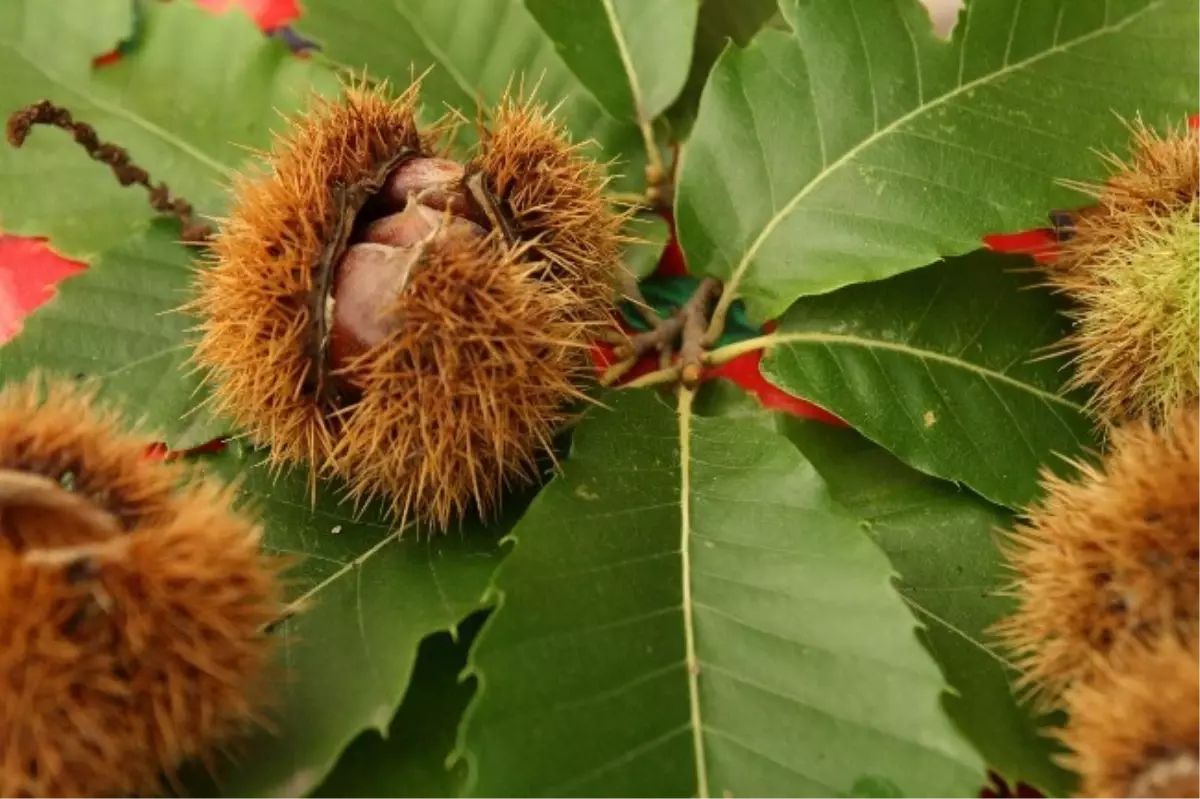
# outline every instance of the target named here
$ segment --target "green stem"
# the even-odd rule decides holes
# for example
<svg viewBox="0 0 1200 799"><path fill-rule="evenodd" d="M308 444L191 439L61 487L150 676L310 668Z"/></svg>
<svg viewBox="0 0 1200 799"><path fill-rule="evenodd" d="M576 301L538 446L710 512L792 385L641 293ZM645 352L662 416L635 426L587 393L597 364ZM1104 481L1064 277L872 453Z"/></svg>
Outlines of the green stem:
<svg viewBox="0 0 1200 799"><path fill-rule="evenodd" d="M778 334L773 333L738 342L706 353L702 359L704 364L710 366L720 365L744 354L769 347L779 341ZM619 386L619 388L638 388L674 382L680 378L680 366L676 365L648 373Z"/></svg>

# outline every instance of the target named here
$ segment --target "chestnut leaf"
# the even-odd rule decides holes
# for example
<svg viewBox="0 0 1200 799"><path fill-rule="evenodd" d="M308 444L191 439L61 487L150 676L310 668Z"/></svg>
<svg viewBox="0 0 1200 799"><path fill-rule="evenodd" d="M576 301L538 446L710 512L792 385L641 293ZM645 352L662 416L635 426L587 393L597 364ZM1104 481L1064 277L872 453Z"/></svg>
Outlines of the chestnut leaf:
<svg viewBox="0 0 1200 799"><path fill-rule="evenodd" d="M682 139L694 122L702 90L715 61L730 41L744 48L764 25L781 19L776 0L702 0L696 21L691 64L683 90L666 114L674 133Z"/></svg>
<svg viewBox="0 0 1200 799"><path fill-rule="evenodd" d="M623 263L630 273L639 280L650 277L656 270L671 236L670 226L665 220L656 215L638 216L632 221L627 229L637 240L627 245L624 250Z"/></svg>
<svg viewBox="0 0 1200 799"><path fill-rule="evenodd" d="M744 49L729 47L711 72L683 158L675 209L680 241L692 272L719 277L741 298L756 323L778 316L797 298L903 272L977 247L983 235L1044 226L1049 208L1084 205L1088 198L1059 184L1058 179L1099 180L1106 169L1094 148L1124 149L1130 133L1119 117L1141 113L1149 123L1180 122L1197 106L1198 6L1194 0L1109 0L1105 2L970 0L949 42L938 38L918 0L780 0L780 8L793 33L765 29Z"/></svg>
<svg viewBox="0 0 1200 799"><path fill-rule="evenodd" d="M832 497L866 522L868 532L888 556L897 573L898 588L923 629L922 638L954 690L943 699L951 719L997 773L1009 784L1027 783L1049 797L1073 794L1073 778L1053 762L1052 756L1061 750L1044 735L1050 723L1018 697L1013 685L1019 674L1007 654L988 630L1016 604L1003 590L1011 578L996 544L1004 529L1012 527L1012 514L968 491L919 473L852 430L779 415L778 427L811 461L828 484Z"/></svg>
<svg viewBox="0 0 1200 799"><path fill-rule="evenodd" d="M461 792L464 768L451 768L447 760L454 747L459 721L474 692L474 681L461 681L458 676L466 667L468 652L486 615L482 611L466 619L458 628L456 634L442 633L429 636L421 643L413 673L404 700L385 734L373 729L362 733L341 756L336 768L310 796L331 798L361 796L416 797L457 796Z"/></svg>
<svg viewBox="0 0 1200 799"><path fill-rule="evenodd" d="M55 3L18 0L0 5L0 71L8 77L0 86L0 110L5 114L45 97L65 106L76 120L93 126L100 138L124 147L137 164L207 216L222 213L229 199L228 185L235 169L254 159L248 148L265 148L283 123L279 112L296 112L316 93L335 93L339 84L332 70L316 61L295 58L283 44L264 37L240 9L213 16L189 2L144 5L135 25L129 0L90 0ZM107 166L91 161L65 131L35 127L20 150L0 142L0 225L6 233L47 236L56 252L93 262L90 269L59 286L58 295L24 322L24 331L0 351L0 376L7 380L37 368L100 382L102 396L118 400L131 417L144 419L174 449L188 449L230 432L228 424L201 408L200 376L191 371L186 332L197 321L173 310L187 301L198 252L178 244L179 226L156 217L141 187L121 187ZM90 58L114 49L124 39L132 44L116 64L94 68ZM228 101L228 81L238 80L237 102Z"/></svg>
<svg viewBox="0 0 1200 799"><path fill-rule="evenodd" d="M214 17L191 2L142 4L136 38L130 0L73 0L67 1L7 0L0 7L0 112L5 117L22 106L47 98L67 108L77 120L94 126L100 138L127 149L134 162L194 205L200 215L220 215L228 202L228 185L235 171L254 158L247 148L267 148L271 131L282 128L280 113L298 110L314 91L332 93L338 88L334 73L316 60L295 59L284 44L265 38L245 14L235 9ZM65 131L38 127L19 150L0 141L0 227L7 233L48 237L57 252L86 261L145 226L154 214L141 187L121 188L107 166L91 161ZM134 39L130 51L114 64L94 68L92 59L114 49L124 39Z"/></svg>
<svg viewBox="0 0 1200 799"><path fill-rule="evenodd" d="M984 766L945 718L940 703L944 679L914 635L914 620L890 584L893 569L856 520L834 502L816 470L786 438L756 422L693 416L685 391L678 412L657 392L608 392L579 425L562 473L537 496L510 536L514 546L495 575L496 606L469 658L480 687L464 719L458 747L469 768L468 796L975 795L984 780Z"/></svg>
<svg viewBox="0 0 1200 799"><path fill-rule="evenodd" d="M414 525L399 526L374 502L357 515L341 498L338 485L322 480L313 502L303 470L288 471L276 479L267 469L261 453L233 443L222 454L207 460L210 469L229 480L238 479L240 497L263 519L265 550L303 558L288 574L291 601L303 603L305 609L284 619L273 632L279 640L275 705L268 711L273 730L261 729L218 764L213 779L224 796L300 796L316 788L333 768L344 749L365 730L386 733L412 679L421 641L431 635L456 631L460 622L485 606L485 594L501 553L498 543L526 505L527 496L509 496L503 516L488 523L472 519L445 534L433 534ZM428 751L412 768L428 771L444 762L447 752ZM195 784L193 795L212 795L213 788ZM453 700L446 711L456 720Z"/></svg>
<svg viewBox="0 0 1200 799"><path fill-rule="evenodd" d="M691 60L699 0L599 0L581 3L576 0L525 0L526 7L555 44L559 54L575 74L613 117L648 124L658 118L678 96L684 85Z"/></svg>
<svg viewBox="0 0 1200 799"><path fill-rule="evenodd" d="M774 345L763 360L763 376L783 390L824 407L919 471L966 485L993 502L1017 509L1037 497L1040 468L1064 469L1067 458L1080 457L1096 445L1093 421L1083 412L1087 397L1079 391L1064 396L1062 387L1069 375L1065 358L1047 354L1067 332L1070 323L1060 314L1064 301L1041 288L1026 259L981 251L881 281L847 287L831 294L801 299L781 319Z"/></svg>

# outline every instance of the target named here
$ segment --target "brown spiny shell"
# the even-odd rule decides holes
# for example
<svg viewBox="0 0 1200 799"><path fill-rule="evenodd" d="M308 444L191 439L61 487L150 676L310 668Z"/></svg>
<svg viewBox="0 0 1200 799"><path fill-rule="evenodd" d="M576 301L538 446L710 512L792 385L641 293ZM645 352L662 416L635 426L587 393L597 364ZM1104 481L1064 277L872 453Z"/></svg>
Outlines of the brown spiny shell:
<svg viewBox="0 0 1200 799"><path fill-rule="evenodd" d="M1045 698L1052 698L1071 683L1092 681L1101 663L1167 635L1193 636L1197 628L1200 580L1200 411L1195 405L1177 411L1160 432L1141 422L1114 430L1110 451L1099 466L1082 465L1077 479L1067 480L1047 474L1044 481L1045 496L1013 534L1007 557L1016 574L1013 590L1021 605L998 627L1005 641L1019 655L1027 684L1035 686Z"/></svg>
<svg viewBox="0 0 1200 799"><path fill-rule="evenodd" d="M1093 684L1077 684L1064 695L1069 721L1059 736L1072 752L1063 762L1082 776L1081 796L1098 797L1199 797L1200 789L1200 655L1195 638L1182 643L1170 635L1151 646L1127 653L1118 663L1106 664Z"/></svg>
<svg viewBox="0 0 1200 799"><path fill-rule="evenodd" d="M347 379L361 389L361 399L339 417L343 427L333 453L339 472L346 474L354 497L386 496L399 516L416 515L443 528L470 509L490 511L505 485L533 477L537 453L548 450L554 430L568 420L567 405L581 395L575 385L586 374L588 325L571 312L580 304L574 294L546 284L538 277L545 265L528 259L527 247L506 248L495 233L485 238L454 236L429 241L390 313L397 328L387 340L358 358L347 369Z"/></svg>
<svg viewBox="0 0 1200 799"><path fill-rule="evenodd" d="M263 629L280 611L279 561L259 552L260 528L233 508L233 490L194 476L178 465L145 458L151 439L125 432L116 417L94 409L89 395L65 384L30 381L0 391L0 698L0 796L105 796L158 792L186 758L209 757L258 719L272 646Z"/></svg>
<svg viewBox="0 0 1200 799"><path fill-rule="evenodd" d="M1092 391L1090 408L1105 426L1143 418L1159 425L1178 405L1195 402L1200 395L1200 141L1195 130L1157 133L1139 120L1131 125L1133 142L1128 159L1106 158L1112 174L1102 186L1079 186L1097 199L1094 205L1075 215L1067 237L1046 271L1051 285L1074 300L1068 314L1076 324L1061 348L1073 356L1075 371L1068 388L1086 387Z"/></svg>
<svg viewBox="0 0 1200 799"><path fill-rule="evenodd" d="M254 171L238 177L230 218L224 220L211 246L216 263L199 271L197 297L187 308L202 318L194 359L209 371L214 406L259 443L270 445L270 457L275 464L308 462L316 473L326 471L337 432L330 422L330 408L315 399L313 364L306 354L313 323L309 307L322 255L345 220L334 186L352 186L405 152L429 152L431 143L418 132L415 116L416 85L395 99L389 99L385 89L348 88L342 101L320 100L313 112L296 120L287 135L276 141L265 171Z"/></svg>
<svg viewBox="0 0 1200 799"><path fill-rule="evenodd" d="M611 322L611 274L617 262L621 216L611 213L601 193L605 184L600 168L577 153L543 111L505 101L473 174L484 168L485 194L468 194L467 181L446 183L456 164L433 157L433 136L419 133L414 116L416 86L393 101L382 90L349 89L341 102L323 102L277 143L267 172L239 180L232 211L213 243L217 262L199 277L199 297L189 307L203 319L195 359L210 371L215 405L261 444L269 445L274 464L308 462L313 486L318 476L340 476L354 501L381 496L401 518L414 517L443 529L469 511L492 512L505 486L528 479L579 391L574 385L587 374L586 345L598 325ZM357 219L335 200L339 186L359 184L370 177L376 210ZM311 358L314 322L328 319L330 352L325 360ZM334 264L332 288L318 312L312 299L323 268ZM324 367L339 389L332 401L313 388L313 375ZM396 191L410 165L417 184L436 183L437 192ZM363 286L379 279L380 294L362 294ZM431 233L409 242L412 224ZM492 225L519 230L514 242ZM331 261L328 254L337 242L346 250ZM497 186L505 193L499 205L490 194ZM506 221L498 224L494 211L501 205ZM368 266L366 247L379 258Z"/></svg>
<svg viewBox="0 0 1200 799"><path fill-rule="evenodd" d="M605 190L609 181L603 166L585 155L586 144L572 143L564 125L554 119L548 109L531 98L523 102L506 93L481 131L479 150L467 170L483 173L520 240L530 244L533 256L551 265L547 275L568 286L586 300L579 308L593 320L602 320L611 301L623 245L629 239L620 232L633 211L615 209Z"/></svg>

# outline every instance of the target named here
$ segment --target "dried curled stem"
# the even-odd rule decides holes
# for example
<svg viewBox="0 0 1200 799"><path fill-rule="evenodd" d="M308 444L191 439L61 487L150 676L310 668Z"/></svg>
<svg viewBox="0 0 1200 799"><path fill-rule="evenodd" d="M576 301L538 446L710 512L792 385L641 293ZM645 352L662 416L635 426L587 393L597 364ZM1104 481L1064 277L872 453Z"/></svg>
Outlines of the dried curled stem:
<svg viewBox="0 0 1200 799"><path fill-rule="evenodd" d="M193 206L183 198L173 197L165 183L152 183L147 171L133 163L126 150L114 144L101 141L94 128L85 123L75 121L68 110L58 106L47 100L42 100L11 113L7 123L7 138L10 144L20 149L33 127L37 125L47 125L68 131L92 159L109 166L121 186L140 185L148 191L151 206L157 211L174 217L182 224L182 241L191 245L204 245L214 233L213 227L195 218Z"/></svg>
<svg viewBox="0 0 1200 799"><path fill-rule="evenodd" d="M84 497L69 491L56 481L45 476L11 469L0 469L0 507L23 507L50 510L68 517L105 539L121 536L122 529L118 519L110 513L94 504Z"/></svg>

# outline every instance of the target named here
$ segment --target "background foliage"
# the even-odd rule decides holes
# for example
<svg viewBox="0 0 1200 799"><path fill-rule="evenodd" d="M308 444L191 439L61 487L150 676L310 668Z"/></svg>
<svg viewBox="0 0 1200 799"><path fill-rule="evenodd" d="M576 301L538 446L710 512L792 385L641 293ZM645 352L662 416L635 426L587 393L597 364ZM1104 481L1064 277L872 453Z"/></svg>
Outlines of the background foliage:
<svg viewBox="0 0 1200 799"><path fill-rule="evenodd" d="M470 122L509 88L535 88L595 157L613 161L617 190L641 192L648 147L679 156L674 218L691 273L721 277L736 305L729 347L769 346L763 369L774 385L836 413L853 430L777 418L711 383L696 397L652 390L615 390L575 428L568 458L540 493L509 497L503 518L434 537L395 528L377 507L355 519L329 484L311 505L303 473L271 478L256 451L236 444L203 465L242 482L242 495L263 515L272 549L305 555L292 590L313 606L281 626L281 662L289 675L273 715L278 735L260 734L195 788L237 795L600 793L711 794L974 795L990 769L1056 794L1071 789L1033 715L1011 692L1012 668L985 631L1007 608L995 536L1036 492L1036 471L1097 446L1079 396L1061 394L1069 366L1041 357L1064 331L1060 301L1036 286L1027 260L975 252L986 235L1042 225L1049 209L1084 202L1056 179L1097 180L1103 173L1092 148L1123 149L1122 117L1175 120L1197 107L1197 5L1190 0L973 0L948 41L937 38L917 0L778 1L496 0L308 0L296 29L320 50L300 59L236 10L213 15L184 0L164 4L109 0L0 3L0 112L46 97L67 106L208 215L224 212L228 180L313 93L336 93L340 77L360 73L401 86L423 74L426 120L452 110ZM204 410L202 378L187 367L189 319L174 311L188 296L191 271L205 266L134 190L121 188L59 131L39 130L21 151L0 146L0 229L47 238L58 253L88 261L0 352L0 382L39 368L100 381L105 395L183 450L230 431ZM663 221L640 227L649 243L629 254L636 275L649 278L670 233ZM123 45L119 62L98 68L92 60ZM752 339L765 319L779 319L771 339Z"/></svg>

